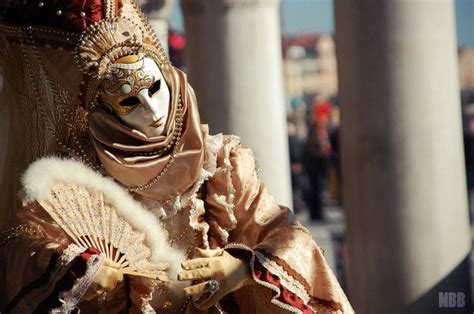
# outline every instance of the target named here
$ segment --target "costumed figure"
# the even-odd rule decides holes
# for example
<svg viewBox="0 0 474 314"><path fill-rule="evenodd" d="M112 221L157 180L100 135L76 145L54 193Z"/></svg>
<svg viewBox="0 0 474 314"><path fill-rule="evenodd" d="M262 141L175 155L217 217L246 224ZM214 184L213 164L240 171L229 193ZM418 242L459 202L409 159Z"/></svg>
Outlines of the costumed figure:
<svg viewBox="0 0 474 314"><path fill-rule="evenodd" d="M70 312L78 309L86 313L104 312L235 313L353 313L352 308L308 230L299 224L289 209L277 205L257 176L255 159L250 149L240 144L238 137L229 135L209 135L207 126L201 125L195 96L184 73L172 66L148 23L132 0L98 1L10 2L6 16L9 23L0 26L0 56L6 80L5 90L11 125L9 147L13 152L7 156L5 178L10 178L13 186L21 189L21 206L11 199L1 202L17 208L15 217L0 236L0 312ZM14 157L20 139L33 144L22 148L29 153L20 159ZM21 183L13 180L22 173ZM22 121L21 116L34 120Z"/></svg>

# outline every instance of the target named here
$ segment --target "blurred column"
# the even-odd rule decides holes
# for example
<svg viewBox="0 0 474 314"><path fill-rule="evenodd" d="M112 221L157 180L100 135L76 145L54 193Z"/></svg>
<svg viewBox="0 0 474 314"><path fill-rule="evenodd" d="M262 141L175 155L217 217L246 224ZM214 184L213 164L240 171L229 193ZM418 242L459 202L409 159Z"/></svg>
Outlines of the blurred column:
<svg viewBox="0 0 474 314"><path fill-rule="evenodd" d="M464 164L456 48L456 37L453 1L350 0L335 2L336 31L342 119L342 146L344 189L344 202L347 212L347 230L349 269L349 294L355 310L360 313L471 313L470 277L468 263L471 246Z"/></svg>
<svg viewBox="0 0 474 314"><path fill-rule="evenodd" d="M183 9L187 42L186 53L191 85L195 88L203 123L209 123L212 134L220 132L235 134L242 137L242 143L252 148L260 165L262 178L278 202L287 206L292 204L289 168L288 144L285 113L279 10L280 0L182 0L181 5Z"/></svg>
<svg viewBox="0 0 474 314"><path fill-rule="evenodd" d="M148 18L150 23L155 31L162 45L166 52L168 52L168 41L169 23L169 19L175 0L137 0L139 5Z"/></svg>

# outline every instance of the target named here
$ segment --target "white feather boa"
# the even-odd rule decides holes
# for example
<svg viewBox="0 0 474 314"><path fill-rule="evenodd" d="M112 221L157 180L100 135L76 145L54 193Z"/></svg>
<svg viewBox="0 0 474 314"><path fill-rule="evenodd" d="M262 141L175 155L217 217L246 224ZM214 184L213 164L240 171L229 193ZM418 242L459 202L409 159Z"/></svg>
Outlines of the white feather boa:
<svg viewBox="0 0 474 314"><path fill-rule="evenodd" d="M68 182L83 186L89 189L102 192L106 201L114 206L119 214L130 223L133 227L142 232L147 236L147 243L152 253L151 257L154 262L159 263L168 263L170 268L170 277L175 278L180 269L181 262L185 260L185 254L169 245L166 232L159 222L157 217L132 198L130 194L117 183L110 178L104 177L94 171L78 161L53 157L46 157L38 160L32 163L23 176L22 180L25 196L25 201L29 202L34 200L41 201L45 199L52 187L58 182Z"/></svg>

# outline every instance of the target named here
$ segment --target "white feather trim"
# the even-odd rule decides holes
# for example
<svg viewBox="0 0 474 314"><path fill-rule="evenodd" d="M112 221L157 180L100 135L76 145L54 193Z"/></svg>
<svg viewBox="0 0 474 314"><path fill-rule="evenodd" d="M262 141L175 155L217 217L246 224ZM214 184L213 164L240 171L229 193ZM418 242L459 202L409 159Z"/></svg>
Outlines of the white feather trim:
<svg viewBox="0 0 474 314"><path fill-rule="evenodd" d="M31 164L23 176L22 180L24 191L26 195L26 201L31 201L35 200L40 201L44 200L53 186L59 182L69 182L83 186L89 189L102 192L106 201L114 206L119 214L127 220L133 227L142 232L147 236L147 241L152 253L151 259L157 263L168 263L170 268L170 276L173 281L176 277L177 273L181 270L180 265L185 259L185 253L169 246L166 232L159 222L156 216L144 208L140 203L135 200L117 183L111 179L102 176L78 161L53 157L47 157L38 160Z"/></svg>

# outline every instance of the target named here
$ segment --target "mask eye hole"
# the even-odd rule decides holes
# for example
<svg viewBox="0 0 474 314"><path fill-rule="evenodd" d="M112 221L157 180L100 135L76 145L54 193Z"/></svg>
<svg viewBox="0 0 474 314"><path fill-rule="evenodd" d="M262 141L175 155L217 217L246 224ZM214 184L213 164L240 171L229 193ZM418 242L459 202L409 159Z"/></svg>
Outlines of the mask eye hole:
<svg viewBox="0 0 474 314"><path fill-rule="evenodd" d="M141 102L140 101L137 97L128 97L126 98L120 102L120 105L124 107L132 107L137 105Z"/></svg>
<svg viewBox="0 0 474 314"><path fill-rule="evenodd" d="M160 90L161 84L161 80L162 79L158 80L151 85L148 91L148 93L150 97L154 95L154 94Z"/></svg>

